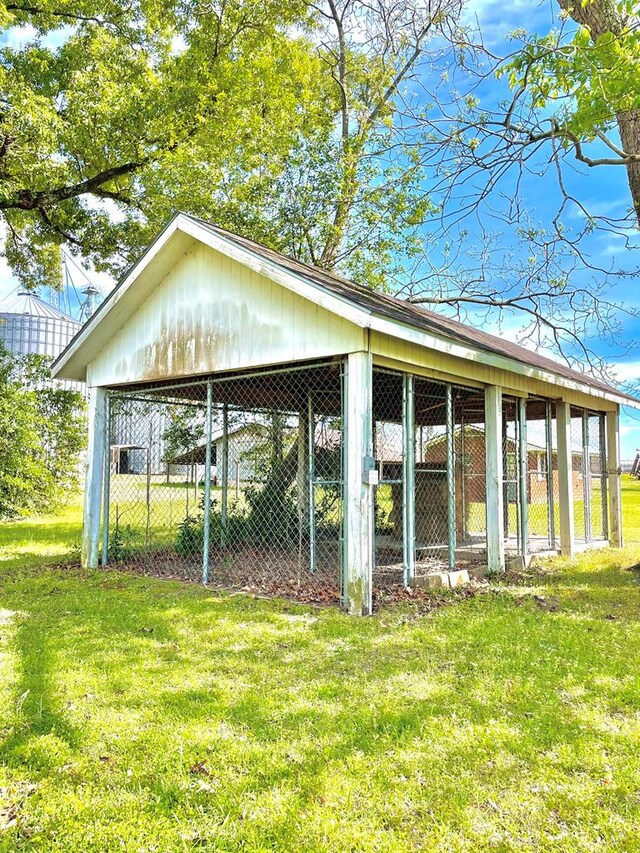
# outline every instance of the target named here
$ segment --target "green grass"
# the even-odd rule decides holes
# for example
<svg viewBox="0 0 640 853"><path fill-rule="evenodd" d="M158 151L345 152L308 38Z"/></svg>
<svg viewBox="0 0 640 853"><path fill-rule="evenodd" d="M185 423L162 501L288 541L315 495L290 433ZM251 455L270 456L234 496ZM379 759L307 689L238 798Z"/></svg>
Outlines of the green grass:
<svg viewBox="0 0 640 853"><path fill-rule="evenodd" d="M3 525L0 536L0 850L87 851L603 851L640 851L640 588L637 574L625 568L640 561L640 483L625 481L625 523L629 544L624 551L595 551L573 561L550 561L517 583L497 584L492 591L422 614L410 606L383 610L372 619L353 620L337 611L231 595L214 595L199 587L108 572L87 573L43 565L72 553L80 531L78 506L59 518Z"/></svg>

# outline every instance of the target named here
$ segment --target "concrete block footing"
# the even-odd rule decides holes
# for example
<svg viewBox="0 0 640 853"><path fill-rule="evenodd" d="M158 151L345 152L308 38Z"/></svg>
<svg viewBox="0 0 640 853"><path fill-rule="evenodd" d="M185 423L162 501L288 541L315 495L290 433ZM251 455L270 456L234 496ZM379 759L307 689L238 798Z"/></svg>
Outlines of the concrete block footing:
<svg viewBox="0 0 640 853"><path fill-rule="evenodd" d="M412 582L412 587L423 589L445 589L462 587L470 582L470 574L467 569L448 572L437 572L415 577Z"/></svg>

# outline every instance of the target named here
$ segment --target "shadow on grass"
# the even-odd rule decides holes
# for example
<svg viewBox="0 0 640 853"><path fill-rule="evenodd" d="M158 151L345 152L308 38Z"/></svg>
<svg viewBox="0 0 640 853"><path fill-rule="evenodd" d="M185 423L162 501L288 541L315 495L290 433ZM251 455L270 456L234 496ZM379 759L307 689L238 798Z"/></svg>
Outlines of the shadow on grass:
<svg viewBox="0 0 640 853"><path fill-rule="evenodd" d="M19 619L14 640L17 662L16 705L27 692L3 751L8 763L30 772L48 772L92 751L100 787L136 785L146 813L183 808L186 801L210 808L211 794L194 786L190 767L204 761L229 796L230 821L241 820L242 801L285 784L303 801L317 801L330 774L386 789L394 778L434 773L434 795L443 803L455 789L460 817L480 786L508 786L515 764L526 761L529 774L543 777L549 753L562 754L570 775L573 766L590 773L587 756L607 740L589 719L581 719L564 693L577 683L584 689L580 701L605 713L611 704L633 715L639 703L635 692L624 693L626 680L634 672L633 655L623 642L623 624L572 621L570 613L541 613L531 601L518 608L508 595L486 595L404 623L390 612L367 621L284 602L216 596L200 588L113 572L48 571L32 574L0 575L3 605L30 612ZM68 710L64 691L95 691L99 702L111 709L110 728L96 734L96 723ZM112 775L103 782L96 743L105 738L115 749L126 749L134 781ZM575 582L607 587L598 573L576 572Z"/></svg>
<svg viewBox="0 0 640 853"><path fill-rule="evenodd" d="M16 614L18 622L13 639L13 650L17 659L17 676L14 690L15 722L0 750L5 761L10 764L27 762L36 769L46 770L57 764L79 745L81 735L78 729L71 724L60 707L56 695L57 691L55 657L55 640L59 627L58 621L47 618L36 612L28 615L21 613Z"/></svg>

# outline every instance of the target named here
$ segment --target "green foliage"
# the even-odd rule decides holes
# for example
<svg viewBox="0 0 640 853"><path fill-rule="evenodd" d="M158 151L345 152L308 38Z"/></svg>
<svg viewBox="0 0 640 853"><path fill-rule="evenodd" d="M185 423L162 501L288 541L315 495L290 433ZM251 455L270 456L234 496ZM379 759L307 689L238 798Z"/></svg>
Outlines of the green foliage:
<svg viewBox="0 0 640 853"><path fill-rule="evenodd" d="M218 504L217 499L212 496L211 501L209 528L210 542L217 544L223 542L228 544L252 541L255 532L249 511L239 500L233 499L229 501L227 512L226 523L223 524L221 508ZM202 552L204 543L204 495L202 495L198 507L197 513L193 515L187 515L178 526L178 532L175 543L176 550L181 556L192 557Z"/></svg>
<svg viewBox="0 0 640 853"><path fill-rule="evenodd" d="M49 359L39 356L14 357L0 346L0 519L41 512L58 506L78 487L79 459L85 441L85 402L80 392L49 384Z"/></svg>
<svg viewBox="0 0 640 853"><path fill-rule="evenodd" d="M169 423L162 436L165 449L165 461L169 461L176 456L194 449L205 440L205 427L203 414L201 410L192 406L173 406L168 408Z"/></svg>
<svg viewBox="0 0 640 853"><path fill-rule="evenodd" d="M203 525L203 521L202 517L197 518L191 515L187 515L178 526L178 533L175 545L176 550L181 556L188 557L196 555L202 552L204 539Z"/></svg>
<svg viewBox="0 0 640 853"><path fill-rule="evenodd" d="M491 593L450 599L450 605L422 614L417 606L386 607L372 619L353 619L332 608L214 594L197 586L121 573L47 569L41 564L44 539L59 543L58 560L77 533L77 517L0 526L0 618L1 849L102 853L113 850L334 851L405 853L415 849L535 853L637 850L640 704L637 670L640 649L638 573L627 569L640 561L640 482L623 479L627 548L622 551L595 551L573 560L550 560L516 584L493 585ZM554 608L543 608L534 598L555 602Z"/></svg>
<svg viewBox="0 0 640 853"><path fill-rule="evenodd" d="M108 552L107 556L109 563L115 563L124 562L135 554L139 547L140 543L140 538L138 532L130 525L122 525L120 521L118 507L116 507L116 517L114 527L109 531L108 548Z"/></svg>
<svg viewBox="0 0 640 853"><path fill-rule="evenodd" d="M60 281L57 247L64 242L103 268L120 269L132 259L169 214L181 206L198 213L199 197L208 198L208 212L223 224L231 224L239 206L258 201L263 185L268 185L300 133L326 110L321 100L304 112L298 107L318 76L319 60L304 36L291 36L291 24L304 24L308 13L304 2L272 0L211 4L135 0L129 4L75 0L62 4L46 0L42 3L6 8L0 19L16 35L0 49L0 90L2 94L2 120L0 128L0 208L9 226L5 255L26 285ZM114 201L122 215L116 224L100 201Z"/></svg>
<svg viewBox="0 0 640 853"><path fill-rule="evenodd" d="M429 4L345 2L312 4L304 0L243 0L221 3L138 0L124 5L116 0L73 0L60 6L53 0L18 7L0 5L0 22L16 36L0 48L0 86L3 107L0 128L0 214L8 225L4 252L13 270L28 287L60 281L59 248L62 243L101 269L119 274L178 209L186 211L328 269L338 269L370 287L384 288L420 249L419 228L433 208L425 193L420 155L394 124L399 90L424 58L423 41L449 18L454 2L432 20ZM104 201L118 208L114 218Z"/></svg>
<svg viewBox="0 0 640 853"><path fill-rule="evenodd" d="M289 484L277 477L267 482L265 486L250 486L245 489L245 495L249 508L249 517L247 523L250 540L254 543L280 544L297 541L298 521L297 506L293 491Z"/></svg>
<svg viewBox="0 0 640 853"><path fill-rule="evenodd" d="M508 75L510 87L515 90L523 87L527 90L533 108L554 118L559 127L566 129L578 140L587 141L594 140L599 133L607 133L616 126L618 114L640 109L640 30L631 17L627 24L593 37L588 28L581 27L570 35L563 31L553 31L541 38L520 32L514 35L524 43L517 55L499 70L498 76ZM622 22L625 3L613 3L610 12Z"/></svg>

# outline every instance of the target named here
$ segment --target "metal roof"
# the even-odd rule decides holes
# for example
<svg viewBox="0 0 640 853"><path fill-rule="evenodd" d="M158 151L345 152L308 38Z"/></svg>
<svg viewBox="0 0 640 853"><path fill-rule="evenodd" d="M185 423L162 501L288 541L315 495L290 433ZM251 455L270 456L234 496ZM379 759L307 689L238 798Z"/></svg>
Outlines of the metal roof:
<svg viewBox="0 0 640 853"><path fill-rule="evenodd" d="M79 326L76 320L52 305L46 302L34 293L20 290L0 301L0 314L9 314L26 315L43 318L61 320L74 323Z"/></svg>
<svg viewBox="0 0 640 853"><path fill-rule="evenodd" d="M170 262L175 263L185 246L177 242L175 249L169 251L168 244L177 232L205 243L209 234L214 248L246 263L252 258L260 267L260 272L293 287L292 282L297 281L314 290L318 298L334 304L328 309L336 312L336 305L345 307L345 316L364 327L389 323L386 333L403 338L410 332L432 336L438 342L475 352L486 355L493 365L519 372L517 365L546 382L558 381L562 385L577 387L587 393L591 390L614 401L640 407L639 400L588 374L501 338L390 295L372 291L341 276L304 263L258 243L188 214L178 213L125 274L87 323L79 331L53 365L54 375L69 376L79 374L109 338L109 329L105 327L99 331L101 322L121 299L135 280L157 264L161 252L168 252ZM306 298L315 299L312 292Z"/></svg>
<svg viewBox="0 0 640 853"><path fill-rule="evenodd" d="M254 241L213 225L196 217L189 217L216 234L259 255L285 269L303 276L325 289L375 314L427 331L442 334L450 338L499 355L510 357L524 364L530 365L602 391L610 392L614 390L610 385L587 374L497 336L488 333L388 294L373 291L343 277L291 258ZM637 404L637 399L616 389L615 393Z"/></svg>

